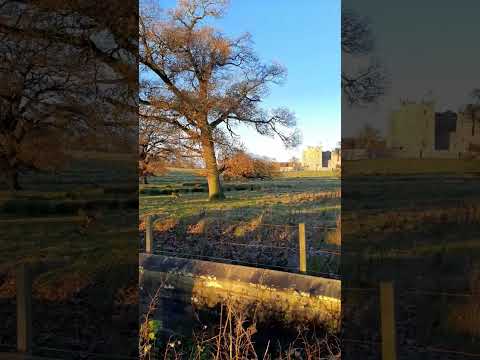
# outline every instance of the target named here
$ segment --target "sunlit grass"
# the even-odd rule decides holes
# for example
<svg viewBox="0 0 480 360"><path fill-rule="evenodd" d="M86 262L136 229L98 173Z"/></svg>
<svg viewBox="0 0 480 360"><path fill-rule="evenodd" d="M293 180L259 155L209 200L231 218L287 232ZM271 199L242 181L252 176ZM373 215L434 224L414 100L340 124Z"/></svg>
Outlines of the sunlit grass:
<svg viewBox="0 0 480 360"><path fill-rule="evenodd" d="M309 170L294 171L286 172L281 172L278 177L293 178L318 178L316 177L325 178L331 177L334 178L338 178L339 174L337 170L330 169L326 170L315 171Z"/></svg>
<svg viewBox="0 0 480 360"><path fill-rule="evenodd" d="M372 159L370 160L364 160L344 161L342 169L345 175L363 175L374 174L378 175L385 174L441 174L480 173L480 160L439 159Z"/></svg>

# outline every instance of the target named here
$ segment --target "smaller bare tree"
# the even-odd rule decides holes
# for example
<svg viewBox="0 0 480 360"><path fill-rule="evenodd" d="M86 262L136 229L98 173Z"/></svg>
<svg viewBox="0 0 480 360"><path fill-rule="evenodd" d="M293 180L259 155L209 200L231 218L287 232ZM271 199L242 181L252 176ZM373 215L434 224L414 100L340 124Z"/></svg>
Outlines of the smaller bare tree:
<svg viewBox="0 0 480 360"><path fill-rule="evenodd" d="M368 124L361 128L356 137L355 142L356 142L355 146L359 148L366 149L369 158L371 158L375 153L379 151L384 150L385 146L383 139L379 130L375 128Z"/></svg>
<svg viewBox="0 0 480 360"><path fill-rule="evenodd" d="M147 184L148 176L164 173L166 169L165 165L168 159L172 156L175 151L175 149L171 141L175 133L165 123L161 128L154 120L143 118L139 121L139 176L143 183Z"/></svg>
<svg viewBox="0 0 480 360"><path fill-rule="evenodd" d="M341 24L341 50L344 57L348 58L342 67L341 80L341 87L347 101L351 105L361 105L374 102L385 93L387 85L387 80L385 74L385 70L378 59L371 59L366 66L361 67L355 71L345 69L347 62L353 63L353 58L360 58L365 57L372 53L374 46L374 38L368 20L360 17L353 10L342 9Z"/></svg>

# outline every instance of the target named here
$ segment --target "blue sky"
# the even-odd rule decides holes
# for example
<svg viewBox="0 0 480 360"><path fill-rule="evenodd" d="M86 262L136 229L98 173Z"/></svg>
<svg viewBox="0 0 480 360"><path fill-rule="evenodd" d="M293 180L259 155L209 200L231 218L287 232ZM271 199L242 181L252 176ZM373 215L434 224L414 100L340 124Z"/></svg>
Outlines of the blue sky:
<svg viewBox="0 0 480 360"><path fill-rule="evenodd" d="M285 106L294 111L298 119L298 124L303 134L303 144L295 151L286 151L280 141L256 135L253 130L245 129L239 131L245 144L250 151L260 155L274 157L278 160L287 160L294 155L299 157L304 146L322 144L324 148L334 148L340 139L341 105L340 74L341 65L340 48L340 20L341 8L339 0L231 0L228 13L214 24L228 35L237 36L245 32L251 33L256 51L263 61L276 61L288 68L288 77L284 86L274 86L263 104L266 108ZM175 5L175 0L165 0L160 3L162 8L169 8Z"/></svg>
<svg viewBox="0 0 480 360"><path fill-rule="evenodd" d="M417 101L424 99L430 99L435 101L437 111L451 110L456 111L469 101L469 92L480 85L478 77L478 65L480 61L480 52L477 44L480 31L480 23L477 18L480 8L479 0L465 0L460 7L456 2L444 0L428 0L420 1L408 0L401 2L390 3L380 0L365 2L354 0L345 0L344 6L355 9L360 15L368 15L376 42L375 54L385 66L387 75L391 83L386 95L378 103L362 110L344 108L345 119L342 131L347 136L352 135L367 122L385 132L388 125L388 117L392 109L398 107L401 98Z"/></svg>

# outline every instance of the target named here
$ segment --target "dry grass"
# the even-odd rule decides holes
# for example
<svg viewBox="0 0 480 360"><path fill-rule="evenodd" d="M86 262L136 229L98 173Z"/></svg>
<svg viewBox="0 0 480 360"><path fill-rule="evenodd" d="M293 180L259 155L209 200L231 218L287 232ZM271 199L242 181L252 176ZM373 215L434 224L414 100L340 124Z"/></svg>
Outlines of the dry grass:
<svg viewBox="0 0 480 360"><path fill-rule="evenodd" d="M348 219L349 224L347 228L349 232L359 234L377 232L385 233L386 232L392 233L397 232L411 231L424 228L427 225L465 225L478 223L480 220L480 206L472 203L459 205L455 204L418 209L404 209L397 211L388 211L369 213L365 211L362 215L362 221L358 222L353 217Z"/></svg>
<svg viewBox="0 0 480 360"><path fill-rule="evenodd" d="M476 160L441 159L393 159L379 159L363 160L345 161L342 165L343 175L365 175L374 174L376 175L385 174L389 175L394 174L438 174L451 173L455 174L464 173L478 173L480 161Z"/></svg>
<svg viewBox="0 0 480 360"><path fill-rule="evenodd" d="M456 304L449 312L448 323L451 327L453 329L460 334L475 337L480 337L480 268L473 270L470 277L470 291L472 295L468 297L466 302L462 304Z"/></svg>
<svg viewBox="0 0 480 360"><path fill-rule="evenodd" d="M336 220L336 226L334 230L327 233L326 235L325 242L328 244L336 245L337 246L341 246L341 216L338 216Z"/></svg>
<svg viewBox="0 0 480 360"><path fill-rule="evenodd" d="M308 332L308 328L300 326L296 329L297 335L290 343L286 344L274 339L269 340L261 351L254 340L258 332L256 311L258 306L249 307L243 306L232 300L227 299L221 306L217 325L211 330L205 325L198 331L193 330L192 340L178 337L170 336L165 343L157 347L156 329L152 326L153 318L159 300L161 286L152 298L142 321L140 331L139 351L141 360L161 359L170 360L246 360L254 359L271 360L293 360L303 359L307 360L340 359L341 355L339 340L334 334L325 333L320 338L314 333Z"/></svg>
<svg viewBox="0 0 480 360"><path fill-rule="evenodd" d="M215 336L209 336L205 330L195 334L193 344L190 350L182 349L181 341L170 338L163 354L163 359L181 360L185 359L192 360L212 359L217 360L245 360L250 359L275 360L292 360L303 359L307 360L340 359L340 345L338 340L335 336L327 334L320 338L315 335L306 337L302 328L297 329L297 337L283 348L280 344L269 340L264 350L259 352L255 343L254 335L258 333L257 323L247 318L247 311L231 302L227 302L222 305L218 324Z"/></svg>
<svg viewBox="0 0 480 360"><path fill-rule="evenodd" d="M154 295L151 299L149 303L148 308L143 317L140 324L139 337L139 360L149 360L153 358L155 351L156 336L157 330L156 328L157 324L153 318L153 317L158 305L160 297L160 292L162 287L160 286L157 290Z"/></svg>

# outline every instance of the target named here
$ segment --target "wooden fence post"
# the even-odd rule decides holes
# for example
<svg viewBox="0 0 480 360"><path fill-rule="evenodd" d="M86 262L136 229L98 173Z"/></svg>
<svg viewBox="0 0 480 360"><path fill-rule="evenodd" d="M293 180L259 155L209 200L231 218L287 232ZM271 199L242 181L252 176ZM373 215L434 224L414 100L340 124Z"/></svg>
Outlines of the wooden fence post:
<svg viewBox="0 0 480 360"><path fill-rule="evenodd" d="M148 215L146 218L145 225L145 249L146 253L152 253L153 231L152 216Z"/></svg>
<svg viewBox="0 0 480 360"><path fill-rule="evenodd" d="M304 272L304 274L307 270L306 246L305 228L305 224L300 222L299 227L299 268L300 272Z"/></svg>
<svg viewBox="0 0 480 360"><path fill-rule="evenodd" d="M394 288L392 282L380 282L380 293L381 327L382 349L382 360L396 360L396 338L395 319Z"/></svg>
<svg viewBox="0 0 480 360"><path fill-rule="evenodd" d="M28 354L31 353L32 338L32 282L31 271L27 264L20 264L16 271L16 292L17 314L17 352Z"/></svg>

